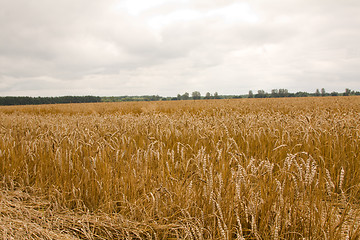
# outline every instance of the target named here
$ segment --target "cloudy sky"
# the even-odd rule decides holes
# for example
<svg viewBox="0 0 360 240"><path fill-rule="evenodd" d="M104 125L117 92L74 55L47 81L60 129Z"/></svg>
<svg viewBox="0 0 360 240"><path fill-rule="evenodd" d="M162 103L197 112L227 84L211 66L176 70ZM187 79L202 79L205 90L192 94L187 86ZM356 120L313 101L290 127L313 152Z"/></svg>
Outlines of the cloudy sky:
<svg viewBox="0 0 360 240"><path fill-rule="evenodd" d="M232 0L0 0L0 96L16 95L23 96L93 95L106 96L135 95L150 95L175 96L179 93L199 91L203 94L216 91L220 94L246 94L251 88L254 92L260 89L270 91L275 88L287 88L290 92L303 91L314 92L316 88L325 88L328 92L335 91L343 92L346 87L360 91L360 0L270 0L236 1Z"/></svg>

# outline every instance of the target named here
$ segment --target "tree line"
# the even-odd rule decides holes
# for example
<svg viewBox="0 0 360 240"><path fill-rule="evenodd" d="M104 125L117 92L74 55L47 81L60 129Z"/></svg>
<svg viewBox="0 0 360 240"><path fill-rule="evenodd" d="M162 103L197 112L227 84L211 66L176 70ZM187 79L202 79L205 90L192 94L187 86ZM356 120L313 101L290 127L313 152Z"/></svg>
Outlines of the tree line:
<svg viewBox="0 0 360 240"><path fill-rule="evenodd" d="M131 96L104 97L94 96L72 96L50 97L0 97L0 105L28 105L51 104L76 103L106 102L115 102L138 101L163 101L186 100L216 99L225 99L248 98L270 98L293 97L328 96L343 96L360 95L360 92L346 88L343 93L333 92L328 93L324 88L320 89L316 89L315 93L301 92L291 93L286 89L274 89L269 93L259 89L256 94L251 90L246 95L220 95L216 92L212 94L208 91L203 97L199 91L195 91L191 93L186 92L183 94L179 94L175 97L164 97L157 95Z"/></svg>
<svg viewBox="0 0 360 240"><path fill-rule="evenodd" d="M71 96L49 97L18 97L8 96L6 97L0 97L0 105L30 105L51 104L55 104L76 103L84 103L97 102L101 102L101 97L93 96Z"/></svg>
<svg viewBox="0 0 360 240"><path fill-rule="evenodd" d="M325 88L320 89L322 90L316 89L315 93L310 93L301 91L294 93L289 92L288 89L272 89L270 93L266 92L263 90L258 90L256 94L251 90L245 95L220 95L216 92L212 94L208 92L203 96L197 91L192 92L191 96L187 91L183 94L178 94L176 98L171 98L171 100L188 100L193 99L191 100L210 99L224 99L247 98L274 98L291 97L295 97L328 96L343 96L360 95L360 91L355 91L348 88L347 87L343 93L335 92L336 91L330 92L326 92Z"/></svg>
<svg viewBox="0 0 360 240"><path fill-rule="evenodd" d="M308 97L313 96L317 97L324 96L322 97L329 96L345 96L356 95L360 95L360 91L355 91L348 88L347 87L343 93L336 92L334 91L330 93L326 92L325 88L320 89L322 90L316 89L315 93L301 92L291 93L286 89L272 89L270 93L266 92L263 90L258 90L256 94L255 95L251 89L246 97L251 98L271 98L292 97Z"/></svg>
<svg viewBox="0 0 360 240"><path fill-rule="evenodd" d="M190 98L190 94L187 92L181 95L182 94L178 94L175 100L187 100L191 99L195 100L206 99L219 99L221 98L217 92L216 92L213 94L207 92L204 97L203 97L199 91L193 91Z"/></svg>
<svg viewBox="0 0 360 240"><path fill-rule="evenodd" d="M117 102L136 101L164 101L185 100L190 100L211 99L218 99L229 98L233 98L233 95L227 96L221 96L216 92L212 94L208 92L203 97L199 91L195 91L190 94L187 91L183 94L179 94L178 93L176 97L162 97L158 95L154 95L134 96L120 96L114 97L116 96L108 97L102 97L102 102Z"/></svg>

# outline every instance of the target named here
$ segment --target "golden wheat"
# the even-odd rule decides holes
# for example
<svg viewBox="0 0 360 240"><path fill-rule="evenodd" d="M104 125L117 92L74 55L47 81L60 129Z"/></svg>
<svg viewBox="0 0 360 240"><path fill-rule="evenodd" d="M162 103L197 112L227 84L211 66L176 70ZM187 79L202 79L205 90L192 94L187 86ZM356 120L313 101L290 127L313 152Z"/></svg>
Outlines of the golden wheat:
<svg viewBox="0 0 360 240"><path fill-rule="evenodd" d="M360 97L330 97L324 98L256 99L128 103L104 103L57 105L0 107L0 157L1 197L0 234L9 239L177 239L355 239L359 238L360 120Z"/></svg>

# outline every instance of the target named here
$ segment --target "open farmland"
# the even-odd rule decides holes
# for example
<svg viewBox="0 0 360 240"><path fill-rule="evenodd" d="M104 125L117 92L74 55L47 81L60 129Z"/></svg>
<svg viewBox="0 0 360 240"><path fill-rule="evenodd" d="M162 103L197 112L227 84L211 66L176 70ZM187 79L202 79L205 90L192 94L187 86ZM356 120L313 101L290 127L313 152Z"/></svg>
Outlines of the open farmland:
<svg viewBox="0 0 360 240"><path fill-rule="evenodd" d="M77 104L57 105L0 107L0 170L1 184L0 207L0 235L6 239L229 239L358 239L360 235L360 97L324 97L319 98L212 100L192 101Z"/></svg>

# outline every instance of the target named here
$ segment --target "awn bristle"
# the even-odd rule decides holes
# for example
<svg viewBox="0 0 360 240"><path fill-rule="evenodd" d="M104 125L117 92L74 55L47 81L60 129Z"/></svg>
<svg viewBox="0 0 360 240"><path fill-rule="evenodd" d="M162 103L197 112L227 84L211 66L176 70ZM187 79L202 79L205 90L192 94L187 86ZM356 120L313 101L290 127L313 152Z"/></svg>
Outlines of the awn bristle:
<svg viewBox="0 0 360 240"><path fill-rule="evenodd" d="M360 189L358 182L360 175L360 97L335 97L329 98L258 99L158 102L78 104L59 105L0 107L0 169L1 185L0 234L6 239L243 239L358 239L360 235L359 207Z"/></svg>

